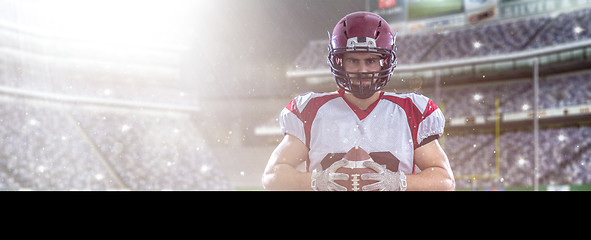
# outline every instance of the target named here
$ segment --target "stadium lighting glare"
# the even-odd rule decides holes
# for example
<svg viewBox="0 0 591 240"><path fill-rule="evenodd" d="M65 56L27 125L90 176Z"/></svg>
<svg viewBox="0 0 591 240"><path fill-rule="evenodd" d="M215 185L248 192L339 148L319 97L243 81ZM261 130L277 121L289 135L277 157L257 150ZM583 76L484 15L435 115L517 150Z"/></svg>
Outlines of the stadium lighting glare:
<svg viewBox="0 0 591 240"><path fill-rule="evenodd" d="M104 175L99 173L98 174L94 174L96 175L94 176L96 180L100 181L104 179Z"/></svg>
<svg viewBox="0 0 591 240"><path fill-rule="evenodd" d="M211 167L206 164L203 164L200 169L201 173L205 173L211 169Z"/></svg>
<svg viewBox="0 0 591 240"><path fill-rule="evenodd" d="M475 101L479 101L483 99L483 96L477 93L477 94L474 95L473 98Z"/></svg>
<svg viewBox="0 0 591 240"><path fill-rule="evenodd" d="M481 47L481 43L479 41L475 41L473 44L474 48L477 49Z"/></svg>
<svg viewBox="0 0 591 240"><path fill-rule="evenodd" d="M573 31L575 34L579 34L585 30L579 26L575 26L573 29Z"/></svg>
<svg viewBox="0 0 591 240"><path fill-rule="evenodd" d="M527 104L523 104L521 108L524 112L525 111L529 110L530 106Z"/></svg>
<svg viewBox="0 0 591 240"><path fill-rule="evenodd" d="M189 21L193 4L187 0L173 0L169 1L159 0L131 0L119 1L113 0L91 1L65 0L56 0L54 1L46 1L22 2L22 8L35 17L39 23L38 27L49 35L85 41L96 45L153 46L178 45L182 43L183 29Z"/></svg>
<svg viewBox="0 0 591 240"><path fill-rule="evenodd" d="M131 128L132 127L126 124L124 124L121 128L121 132L126 132L130 130Z"/></svg>
<svg viewBox="0 0 591 240"><path fill-rule="evenodd" d="M29 122L30 125L35 126L39 125L40 123L38 120L34 119L30 119Z"/></svg>
<svg viewBox="0 0 591 240"><path fill-rule="evenodd" d="M520 157L517 162L520 166L523 166L527 164L528 163L527 160L526 160L522 157Z"/></svg>

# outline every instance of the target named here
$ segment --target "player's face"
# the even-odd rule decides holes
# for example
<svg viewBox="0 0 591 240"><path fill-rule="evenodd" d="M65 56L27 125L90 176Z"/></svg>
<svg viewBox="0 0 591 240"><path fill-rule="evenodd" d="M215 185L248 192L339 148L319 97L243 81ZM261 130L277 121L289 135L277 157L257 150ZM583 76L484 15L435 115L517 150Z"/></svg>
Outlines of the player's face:
<svg viewBox="0 0 591 240"><path fill-rule="evenodd" d="M380 71L382 67L382 60L378 54L370 53L345 53L343 57L343 67L345 71L350 72L356 72L360 73ZM352 85L357 85L362 84L367 86L370 85L371 74L361 75L362 78L361 81L352 81ZM358 74L353 74L349 75L354 79L359 77Z"/></svg>

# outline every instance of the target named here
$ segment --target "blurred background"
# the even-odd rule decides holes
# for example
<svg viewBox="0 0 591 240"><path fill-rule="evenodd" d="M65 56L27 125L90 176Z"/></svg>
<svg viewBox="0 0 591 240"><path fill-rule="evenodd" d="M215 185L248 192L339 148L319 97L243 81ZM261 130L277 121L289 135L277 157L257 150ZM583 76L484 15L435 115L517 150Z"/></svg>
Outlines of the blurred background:
<svg viewBox="0 0 591 240"><path fill-rule="evenodd" d="M384 17L398 34L398 66L386 91L417 92L432 98L443 110L446 117L446 131L440 141L449 157L459 190L586 190L591 188L591 0L349 0L118 0L0 0L0 190L260 190L262 173L271 153L282 137L276 116L293 97L309 91L333 91L337 89L326 62L328 35L338 20L353 11L372 11Z"/></svg>

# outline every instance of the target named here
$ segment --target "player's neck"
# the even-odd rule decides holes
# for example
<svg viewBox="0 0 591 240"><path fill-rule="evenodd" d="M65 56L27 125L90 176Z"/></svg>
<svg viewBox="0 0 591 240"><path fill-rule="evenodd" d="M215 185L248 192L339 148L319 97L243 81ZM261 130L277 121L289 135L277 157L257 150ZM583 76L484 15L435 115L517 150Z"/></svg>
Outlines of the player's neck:
<svg viewBox="0 0 591 240"><path fill-rule="evenodd" d="M380 91L378 91L375 93L370 97L366 99L361 99L354 96L351 93L347 92L343 96L348 102L365 111L368 107L378 100L380 96Z"/></svg>

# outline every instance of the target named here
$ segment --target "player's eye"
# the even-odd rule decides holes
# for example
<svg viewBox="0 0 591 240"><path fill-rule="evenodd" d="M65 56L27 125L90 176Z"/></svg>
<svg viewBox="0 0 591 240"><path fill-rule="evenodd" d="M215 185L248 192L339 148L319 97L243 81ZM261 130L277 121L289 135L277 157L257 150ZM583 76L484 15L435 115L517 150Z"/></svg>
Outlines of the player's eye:
<svg viewBox="0 0 591 240"><path fill-rule="evenodd" d="M370 58L372 59L367 59L366 62L366 64L370 65L374 65L379 63L379 60L374 58Z"/></svg>
<svg viewBox="0 0 591 240"><path fill-rule="evenodd" d="M356 59L349 58L344 60L345 64L350 65L358 65L360 61L357 59Z"/></svg>

